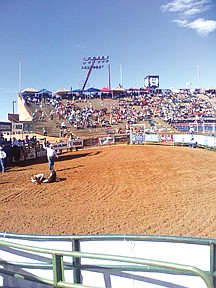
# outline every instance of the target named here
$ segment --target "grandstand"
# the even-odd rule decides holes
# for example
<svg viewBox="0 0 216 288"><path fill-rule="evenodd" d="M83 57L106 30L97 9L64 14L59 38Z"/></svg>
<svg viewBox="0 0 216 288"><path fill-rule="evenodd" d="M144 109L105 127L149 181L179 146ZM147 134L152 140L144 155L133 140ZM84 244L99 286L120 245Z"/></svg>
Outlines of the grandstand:
<svg viewBox="0 0 216 288"><path fill-rule="evenodd" d="M15 124L22 124L22 130L16 131L13 129L14 125L12 125L12 135L18 138L24 139L26 134L35 135L39 138L44 136L62 139L67 139L70 135L82 139L86 139L111 135L116 135L129 134L129 128L130 124L145 124L145 133L161 133L165 134L174 133L188 133L193 126L195 134L201 133L207 135L215 135L216 127L216 121L215 96L211 94L200 94L196 95L186 94L143 94L141 92L134 95L126 94L120 98L104 97L106 98L90 96L80 97L74 96L68 99L68 95L57 95L53 96L50 94L42 98L37 97L36 93L31 94L22 93L18 95L18 109L19 115L14 115L10 114L10 121ZM11 137L11 132L7 131L2 131L8 138ZM66 126L61 129L62 121ZM52 113L52 119L50 113Z"/></svg>
<svg viewBox="0 0 216 288"><path fill-rule="evenodd" d="M39 135L43 133L43 128L46 127L47 135L51 137L60 137L61 123L66 120L66 122L67 129L64 129L64 136L68 138L71 133L83 139L87 138L92 137L102 136L110 134L114 134L125 133L125 128L127 123L127 119L121 119L116 123L110 124L110 115L113 110L118 107L118 106L121 101L114 99L106 99L102 101L99 99L91 99L91 101L81 101L77 99L74 101L74 105L78 111L78 109L82 111L86 107L93 106L95 110L99 111L104 108L107 109L105 114L103 118L105 125L98 123L93 127L79 127L77 130L70 122L65 119L65 115L60 120L55 110L53 120L50 120L50 112L54 110L52 106L49 101L38 103L31 101L26 102L28 108L29 114L32 118L34 125L33 124L34 133ZM137 123L145 124L147 131L156 132L167 132L176 131L175 127L171 126L170 124L165 122L162 118L152 116L151 118L147 117L146 118L139 119ZM68 99L61 99L61 104L67 105ZM136 110L141 113L142 109L141 106L136 106Z"/></svg>

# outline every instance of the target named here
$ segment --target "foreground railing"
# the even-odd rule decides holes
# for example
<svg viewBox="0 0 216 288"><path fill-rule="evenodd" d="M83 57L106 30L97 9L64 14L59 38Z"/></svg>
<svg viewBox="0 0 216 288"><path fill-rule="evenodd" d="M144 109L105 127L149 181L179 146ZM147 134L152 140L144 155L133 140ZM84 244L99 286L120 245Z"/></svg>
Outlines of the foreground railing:
<svg viewBox="0 0 216 288"><path fill-rule="evenodd" d="M36 276L28 275L24 273L16 272L4 268L0 268L0 273L11 276L21 279L25 280L29 280L33 282L41 283L51 285L55 287L87 287L96 288L96 286L84 286L81 284L74 284L66 282L64 276L65 270L72 269L74 272L74 281L76 282L77 277L76 274L78 270L82 267L79 263L74 260L84 258L94 259L101 260L107 260L117 262L135 264L137 266L114 265L107 265L97 264L93 267L98 269L102 268L123 269L124 271L128 269L136 271L136 270L145 271L155 271L166 272L168 271L172 273L177 272L181 274L198 276L202 278L208 288L214 288L212 277L209 276L207 272L202 271L202 270L192 266L188 265L178 264L169 262L146 259L131 257L93 253L89 253L73 251L72 252L61 250L40 248L27 245L19 244L6 241L0 239L0 245L7 247L19 249L19 250L30 251L52 255L52 264L44 265L44 267L51 267L53 274L53 280L50 280ZM63 256L68 256L73 258L73 262L71 266L65 265L63 260ZM9 264L14 265L10 262L5 263L0 261L0 264ZM35 263L35 267L39 268L39 265ZM19 263L20 267L26 265Z"/></svg>

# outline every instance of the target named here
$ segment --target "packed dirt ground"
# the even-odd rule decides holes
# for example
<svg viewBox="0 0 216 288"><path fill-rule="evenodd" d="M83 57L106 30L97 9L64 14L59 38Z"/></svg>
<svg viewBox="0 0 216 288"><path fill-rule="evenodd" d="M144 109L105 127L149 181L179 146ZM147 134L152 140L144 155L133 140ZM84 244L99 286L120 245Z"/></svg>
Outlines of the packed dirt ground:
<svg viewBox="0 0 216 288"><path fill-rule="evenodd" d="M53 183L43 183L39 185L32 183L30 179L33 174L42 173L49 174L48 165L45 157L18 166L10 167L8 171L0 174L0 182L1 186L0 193L0 231L4 232L32 234L129 234L168 235L216 238L216 153L203 149L191 149L187 147L165 146L138 146L120 145L122 146L103 147L64 153L55 161L55 168L61 181Z"/></svg>

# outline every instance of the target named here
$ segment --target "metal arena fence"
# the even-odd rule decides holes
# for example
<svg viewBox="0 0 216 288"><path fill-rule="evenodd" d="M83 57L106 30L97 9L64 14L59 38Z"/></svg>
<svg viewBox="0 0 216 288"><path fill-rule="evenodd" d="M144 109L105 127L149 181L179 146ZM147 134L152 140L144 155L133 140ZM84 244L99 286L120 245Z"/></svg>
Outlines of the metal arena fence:
<svg viewBox="0 0 216 288"><path fill-rule="evenodd" d="M23 235L0 233L0 283L1 287L20 287L24 288L31 287L43 288L48 287L100 287L113 288L122 287L126 288L141 287L174 287L183 288L187 287L212 288L216 287L216 239L210 239L179 237L172 237L137 235L71 235L59 236Z"/></svg>

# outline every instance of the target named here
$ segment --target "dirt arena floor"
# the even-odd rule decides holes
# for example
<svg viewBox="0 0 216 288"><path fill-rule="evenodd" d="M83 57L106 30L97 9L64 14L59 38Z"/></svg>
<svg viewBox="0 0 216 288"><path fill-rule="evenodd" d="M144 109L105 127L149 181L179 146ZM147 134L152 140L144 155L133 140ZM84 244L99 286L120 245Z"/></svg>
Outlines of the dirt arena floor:
<svg viewBox="0 0 216 288"><path fill-rule="evenodd" d="M0 232L36 234L132 234L165 235L200 237L216 238L216 152L200 149L191 149L187 147L151 146L131 146L123 145L115 147L106 147L82 150L74 152L63 153L55 162L55 168L61 181L53 183L37 185L30 181L31 176L36 173L43 173L48 176L48 164L45 157L36 163L30 162L25 166L17 166L10 168L8 172L0 173L0 220Z"/></svg>

